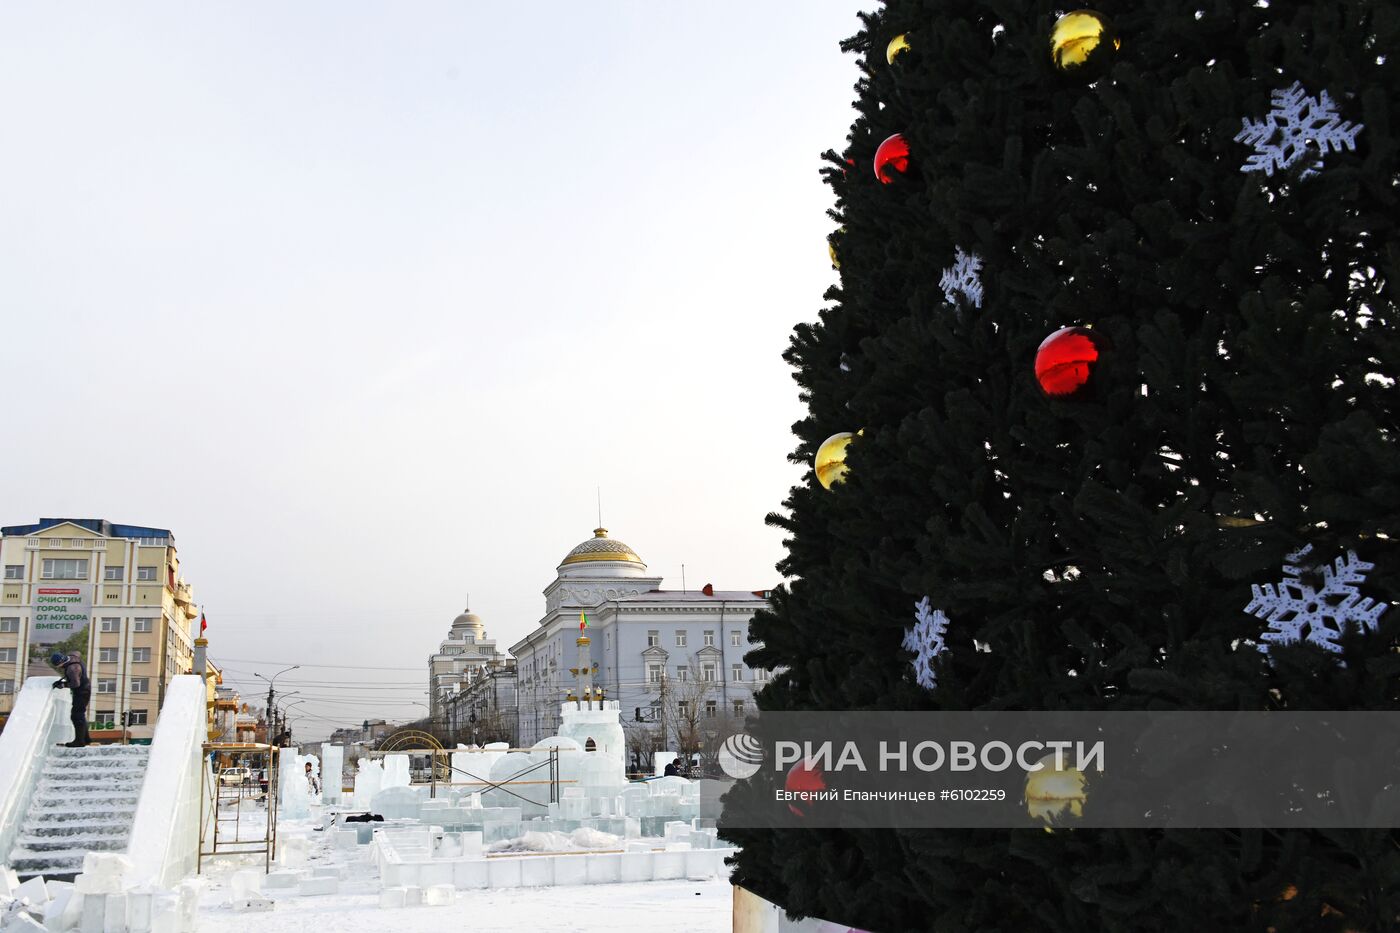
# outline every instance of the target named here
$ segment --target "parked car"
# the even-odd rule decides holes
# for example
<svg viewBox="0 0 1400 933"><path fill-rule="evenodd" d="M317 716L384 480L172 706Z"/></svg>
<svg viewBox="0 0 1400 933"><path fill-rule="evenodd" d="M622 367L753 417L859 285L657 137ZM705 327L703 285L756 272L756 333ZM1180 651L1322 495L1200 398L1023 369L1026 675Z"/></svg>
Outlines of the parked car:
<svg viewBox="0 0 1400 933"><path fill-rule="evenodd" d="M220 783L227 785L242 785L249 782L251 778L251 770L245 767L235 767L222 770L219 776Z"/></svg>

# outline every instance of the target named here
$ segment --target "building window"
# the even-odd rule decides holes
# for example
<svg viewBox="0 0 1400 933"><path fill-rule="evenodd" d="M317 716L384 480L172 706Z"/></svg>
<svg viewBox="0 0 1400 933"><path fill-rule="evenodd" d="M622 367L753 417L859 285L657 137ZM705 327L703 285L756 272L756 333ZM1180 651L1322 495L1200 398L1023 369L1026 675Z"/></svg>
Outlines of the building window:
<svg viewBox="0 0 1400 933"><path fill-rule="evenodd" d="M744 717L744 700L735 700L733 703L733 715L736 717Z"/></svg>
<svg viewBox="0 0 1400 933"><path fill-rule="evenodd" d="M6 617L0 619L0 633L17 633L19 625L19 617Z"/></svg>
<svg viewBox="0 0 1400 933"><path fill-rule="evenodd" d="M660 683L662 679L662 665L658 664L648 664L648 682L655 684Z"/></svg>
<svg viewBox="0 0 1400 933"><path fill-rule="evenodd" d="M153 566L141 566L137 568L137 573L136 577L137 581L144 581L149 582L158 580L157 572L159 567Z"/></svg>
<svg viewBox="0 0 1400 933"><path fill-rule="evenodd" d="M120 565L104 566L104 581L119 582L123 580L124 570L123 566Z"/></svg>
<svg viewBox="0 0 1400 933"><path fill-rule="evenodd" d="M116 678L99 678L96 682L96 692L100 694L105 693L112 694L116 692Z"/></svg>
<svg viewBox="0 0 1400 933"><path fill-rule="evenodd" d="M145 709L130 709L127 714L127 724L133 726L143 726L148 724L148 711Z"/></svg>
<svg viewBox="0 0 1400 933"><path fill-rule="evenodd" d="M42 579L71 580L86 580L88 571L88 559L44 559L42 565Z"/></svg>
<svg viewBox="0 0 1400 933"><path fill-rule="evenodd" d="M659 647L659 630L652 630L647 632L647 647Z"/></svg>
<svg viewBox="0 0 1400 933"><path fill-rule="evenodd" d="M10 679L0 680L0 695L9 695L14 693L14 680Z"/></svg>
<svg viewBox="0 0 1400 933"><path fill-rule="evenodd" d="M703 665L702 672L702 679L706 682L714 682L716 678L716 674L715 665L712 663L707 663Z"/></svg>
<svg viewBox="0 0 1400 933"><path fill-rule="evenodd" d="M675 632L675 643L676 647L687 647L687 634L684 630Z"/></svg>
<svg viewBox="0 0 1400 933"><path fill-rule="evenodd" d="M676 669L676 677L678 681L683 682L688 681L688 669L684 666L678 666Z"/></svg>
<svg viewBox="0 0 1400 933"><path fill-rule="evenodd" d="M688 700L679 700L677 706L678 714L682 717L688 716L689 712L689 707L690 705Z"/></svg>
<svg viewBox="0 0 1400 933"><path fill-rule="evenodd" d="M106 725L115 723L115 714L113 710L98 710L94 715L93 723Z"/></svg>
<svg viewBox="0 0 1400 933"><path fill-rule="evenodd" d="M19 580L23 578L23 565L4 565L4 579L9 580Z"/></svg>
<svg viewBox="0 0 1400 933"><path fill-rule="evenodd" d="M0 650L0 663L11 663L15 662L17 655L17 648L5 648Z"/></svg>
<svg viewBox="0 0 1400 933"><path fill-rule="evenodd" d="M100 619L100 627L99 629L101 633L115 633L119 631L120 627L120 618L105 617Z"/></svg>
<svg viewBox="0 0 1400 933"><path fill-rule="evenodd" d="M713 700L707 700L705 708L705 714L706 718L716 718L717 714L717 701Z"/></svg>
<svg viewBox="0 0 1400 933"><path fill-rule="evenodd" d="M766 682L769 675L768 670L764 668L755 668L753 672L753 680L757 682Z"/></svg>
<svg viewBox="0 0 1400 933"><path fill-rule="evenodd" d="M731 647L741 647L742 645L741 630L732 630L730 634L730 643Z"/></svg>
<svg viewBox="0 0 1400 933"><path fill-rule="evenodd" d="M149 678L143 677L141 678L133 678L131 681L131 693L149 693Z"/></svg>
<svg viewBox="0 0 1400 933"><path fill-rule="evenodd" d="M707 647L714 647L715 641L715 633L712 629L704 632L704 645Z"/></svg>
<svg viewBox="0 0 1400 933"><path fill-rule="evenodd" d="M119 657L119 649L115 647L104 647L99 649L99 655L98 659L100 663L114 663L118 661Z"/></svg>
<svg viewBox="0 0 1400 933"><path fill-rule="evenodd" d="M151 648L147 647L137 647L132 649L132 663L149 663L151 659Z"/></svg>
<svg viewBox="0 0 1400 933"><path fill-rule="evenodd" d="M155 618L138 618L134 620L132 629L133 633L149 633L153 631Z"/></svg>
<svg viewBox="0 0 1400 933"><path fill-rule="evenodd" d="M741 682L743 679L743 664L735 664L731 666L731 682Z"/></svg>

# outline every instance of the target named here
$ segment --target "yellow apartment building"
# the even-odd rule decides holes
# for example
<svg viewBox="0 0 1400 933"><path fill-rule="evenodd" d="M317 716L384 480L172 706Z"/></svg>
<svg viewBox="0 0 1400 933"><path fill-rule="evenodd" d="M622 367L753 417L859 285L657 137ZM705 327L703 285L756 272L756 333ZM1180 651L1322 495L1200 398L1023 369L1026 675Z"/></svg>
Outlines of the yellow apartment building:
<svg viewBox="0 0 1400 933"><path fill-rule="evenodd" d="M169 530L111 523L102 519L42 519L35 524L0 527L0 719L8 715L20 685L29 676L57 677L46 660L56 647L82 651L93 686L88 720L96 725L129 723L128 736L134 742L149 741L171 678L192 671L198 614L190 585L182 580L174 536Z"/></svg>

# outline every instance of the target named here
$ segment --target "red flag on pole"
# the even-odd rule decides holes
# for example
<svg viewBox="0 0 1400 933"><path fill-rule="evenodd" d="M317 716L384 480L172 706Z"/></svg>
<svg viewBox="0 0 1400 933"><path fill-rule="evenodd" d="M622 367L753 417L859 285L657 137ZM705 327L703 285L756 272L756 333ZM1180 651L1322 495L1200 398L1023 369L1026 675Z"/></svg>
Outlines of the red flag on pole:
<svg viewBox="0 0 1400 933"><path fill-rule="evenodd" d="M207 622L203 611L201 611L200 626L200 636L202 637L204 633L207 628Z"/></svg>

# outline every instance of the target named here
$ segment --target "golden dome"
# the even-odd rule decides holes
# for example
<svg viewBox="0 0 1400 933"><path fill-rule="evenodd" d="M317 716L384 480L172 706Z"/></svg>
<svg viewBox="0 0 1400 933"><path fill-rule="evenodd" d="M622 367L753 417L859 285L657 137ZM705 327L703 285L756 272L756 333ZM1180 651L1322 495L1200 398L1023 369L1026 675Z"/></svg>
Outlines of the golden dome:
<svg viewBox="0 0 1400 933"><path fill-rule="evenodd" d="M641 558L623 542L608 538L606 528L596 528L594 532L594 537L585 541L570 551L560 565L567 565L595 561L629 562L643 564Z"/></svg>
<svg viewBox="0 0 1400 933"><path fill-rule="evenodd" d="M451 628L452 633L459 634L469 631L478 637L482 637L484 633L484 624L480 617L468 609L464 609L462 613L454 619Z"/></svg>

